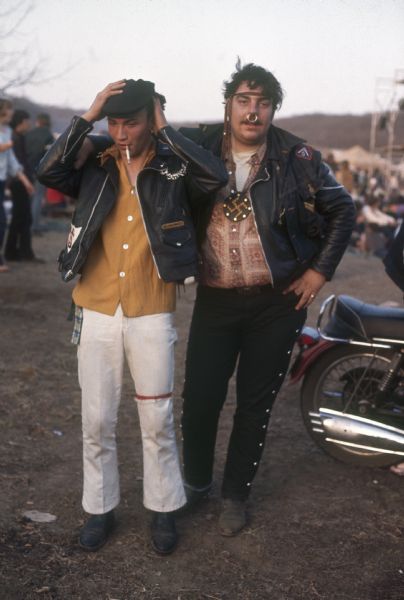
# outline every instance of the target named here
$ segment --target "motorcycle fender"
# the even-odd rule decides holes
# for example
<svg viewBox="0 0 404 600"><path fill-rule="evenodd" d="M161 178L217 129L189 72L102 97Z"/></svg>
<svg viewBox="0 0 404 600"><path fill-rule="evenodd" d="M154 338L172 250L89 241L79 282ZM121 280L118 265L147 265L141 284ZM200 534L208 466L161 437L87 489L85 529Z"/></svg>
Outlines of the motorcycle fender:
<svg viewBox="0 0 404 600"><path fill-rule="evenodd" d="M331 347L336 345L338 343L324 340L320 340L318 343L310 347L303 349L298 355L290 371L290 384L297 384L303 376L307 373L313 363L325 352Z"/></svg>

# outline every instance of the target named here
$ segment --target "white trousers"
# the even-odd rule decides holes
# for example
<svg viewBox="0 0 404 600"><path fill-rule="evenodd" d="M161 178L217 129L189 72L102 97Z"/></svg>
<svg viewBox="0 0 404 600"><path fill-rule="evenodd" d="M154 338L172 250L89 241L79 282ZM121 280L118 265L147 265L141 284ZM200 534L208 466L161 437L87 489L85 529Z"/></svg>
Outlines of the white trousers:
<svg viewBox="0 0 404 600"><path fill-rule="evenodd" d="M171 313L167 313L131 318L125 317L120 306L113 317L83 308L83 321L78 352L78 365L79 381L82 393L83 459L84 470L83 509L90 514L104 514L118 505L120 498L118 463L115 432L121 395L123 369L125 354L135 386L143 449L143 496L145 508L160 512L170 512L183 506L186 501L179 464L174 425L172 395L174 379L174 345L177 338Z"/></svg>

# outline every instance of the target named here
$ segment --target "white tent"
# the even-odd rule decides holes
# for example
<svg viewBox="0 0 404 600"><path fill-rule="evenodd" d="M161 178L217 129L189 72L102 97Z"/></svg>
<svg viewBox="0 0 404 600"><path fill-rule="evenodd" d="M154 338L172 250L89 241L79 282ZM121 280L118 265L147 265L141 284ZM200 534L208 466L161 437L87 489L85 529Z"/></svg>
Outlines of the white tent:
<svg viewBox="0 0 404 600"><path fill-rule="evenodd" d="M344 150L332 150L336 161L339 162L346 160L350 163L351 166L359 168L381 168L386 167L387 161L376 154L372 154L359 145L355 145L348 149Z"/></svg>

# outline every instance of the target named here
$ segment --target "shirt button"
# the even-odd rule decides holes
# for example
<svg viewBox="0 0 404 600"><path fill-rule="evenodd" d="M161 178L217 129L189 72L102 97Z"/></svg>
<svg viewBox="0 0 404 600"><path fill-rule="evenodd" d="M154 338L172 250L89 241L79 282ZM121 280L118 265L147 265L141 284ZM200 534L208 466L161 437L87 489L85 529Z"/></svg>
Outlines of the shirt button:
<svg viewBox="0 0 404 600"><path fill-rule="evenodd" d="M129 222L133 221L133 216L131 215L130 214L127 218L127 219Z"/></svg>
<svg viewBox="0 0 404 600"><path fill-rule="evenodd" d="M126 243L124 243L122 247L125 251L126 250L129 248L129 245Z"/></svg>
<svg viewBox="0 0 404 600"><path fill-rule="evenodd" d="M238 229L234 228L233 227L232 232L237 232L237 230Z"/></svg>
<svg viewBox="0 0 404 600"><path fill-rule="evenodd" d="M125 276L125 272L121 271L119 274L119 276L120 278L124 278Z"/></svg>

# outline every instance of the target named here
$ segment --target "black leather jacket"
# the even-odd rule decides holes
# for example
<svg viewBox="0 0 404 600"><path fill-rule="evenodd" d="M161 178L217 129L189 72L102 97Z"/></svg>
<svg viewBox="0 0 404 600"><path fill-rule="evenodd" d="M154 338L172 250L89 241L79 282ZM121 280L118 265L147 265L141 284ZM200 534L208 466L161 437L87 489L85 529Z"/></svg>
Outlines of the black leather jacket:
<svg viewBox="0 0 404 600"><path fill-rule="evenodd" d="M266 260L275 284L286 283L302 274L309 267L321 273L330 280L348 244L355 221L355 209L350 195L334 178L328 166L322 162L320 153L305 144L303 140L271 124L268 134L268 149L266 162L262 164L250 191L253 213ZM182 133L216 154L220 155L223 136L223 126L205 125L197 129L181 128ZM195 205L193 209L200 245L204 237L214 203L214 194L209 204Z"/></svg>
<svg viewBox="0 0 404 600"><path fill-rule="evenodd" d="M383 261L385 266L386 271L389 276L404 293L404 221L392 243L386 256Z"/></svg>
<svg viewBox="0 0 404 600"><path fill-rule="evenodd" d="M227 174L222 162L209 151L203 149L167 125L160 131L154 158L140 172L137 179L137 189L143 221L159 276L166 282L176 282L197 274L197 252L195 234L188 201L193 195L199 201L206 201L206 194L215 191L227 182ZM78 199L66 248L59 255L59 264L63 279L68 282L81 271L91 246L104 220L113 207L117 197L119 185L119 173L114 158L110 157L101 164L99 155L90 158L80 170L74 170L74 162L84 138L92 130L92 125L80 117L74 117L70 126L52 146L40 163L37 174L40 182ZM112 140L102 138L103 147L110 145Z"/></svg>

